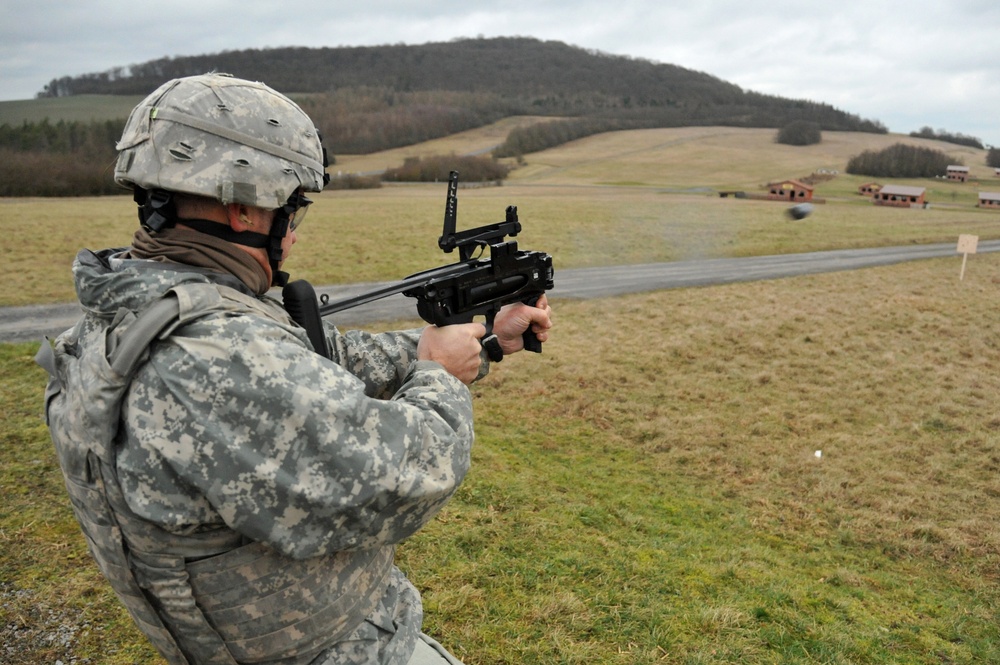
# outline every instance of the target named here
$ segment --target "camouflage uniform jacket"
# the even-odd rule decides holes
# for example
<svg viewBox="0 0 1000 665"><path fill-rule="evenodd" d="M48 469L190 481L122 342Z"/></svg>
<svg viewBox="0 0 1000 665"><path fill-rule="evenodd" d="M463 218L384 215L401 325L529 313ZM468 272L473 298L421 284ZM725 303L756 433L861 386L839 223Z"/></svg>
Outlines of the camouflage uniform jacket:
<svg viewBox="0 0 1000 665"><path fill-rule="evenodd" d="M406 663L423 620L418 593L392 562L392 547L424 526L448 500L467 472L473 439L471 392L436 363L415 360L418 331L379 334L327 332L334 362L313 352L305 332L290 321L279 302L247 294L218 274L154 262L116 259L117 249L99 253L81 252L73 266L78 293L87 315L56 342L56 356L86 364L86 353L102 355L113 344L108 331L169 291L180 299L181 322L170 334L150 345L148 358L114 399L92 379L79 380L61 410L49 408L49 422L74 504L95 557L123 601L141 593L156 617L128 607L139 625L171 662L320 664L359 663ZM59 440L71 439L80 421L98 422L109 421L110 450L69 451ZM107 521L120 530L128 570L122 573L103 542ZM112 518L89 517L94 487L111 508ZM82 476L98 478L82 490Z"/></svg>

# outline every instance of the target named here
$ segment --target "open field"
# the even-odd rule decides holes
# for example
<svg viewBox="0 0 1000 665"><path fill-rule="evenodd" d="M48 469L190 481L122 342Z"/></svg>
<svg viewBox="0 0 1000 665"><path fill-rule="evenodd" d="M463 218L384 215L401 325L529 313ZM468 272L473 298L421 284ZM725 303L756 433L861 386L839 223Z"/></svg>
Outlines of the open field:
<svg viewBox="0 0 1000 665"><path fill-rule="evenodd" d="M842 175L817 185L816 195L826 199L806 221L790 222L782 203L718 198L720 188L753 191L770 180L806 176L822 168L842 171L847 159L865 148L905 140L951 150L981 176L986 173L982 151L906 137L826 132L824 143L799 149L772 143L773 131L723 128L682 128L600 135L527 157L526 163L505 186L462 189L459 195L459 225L464 228L501 220L506 205L517 205L524 228L520 246L552 253L557 268L771 254L832 249L955 241L960 233L978 234L982 239L1000 238L1000 212L974 208L978 190L998 188L992 182L955 184L936 180L906 182L930 189L931 209L921 210L877 208L854 192L864 178ZM293 275L321 284L393 279L451 259L437 249L446 190L444 183L384 187L377 190L327 192L318 195L287 267ZM74 300L69 268L78 249L128 245L137 220L130 196L70 199L0 199L0 229L8 239L5 257L13 269L0 296L0 306ZM492 144L498 136L496 125L435 144L443 151L461 153ZM371 156L385 164L405 158L405 153ZM418 147L412 154L426 154L438 148Z"/></svg>
<svg viewBox="0 0 1000 665"><path fill-rule="evenodd" d="M800 222L789 221L782 203L718 198L714 195L666 193L649 187L537 186L514 185L459 191L459 225L463 228L501 221L506 205L517 204L524 231L518 238L521 248L544 250L553 255L557 269L703 258L732 257L833 249L956 241L960 233L973 233L984 239L1000 237L1000 212L956 207L915 210L877 209L869 203L843 202L818 205L812 216ZM378 190L322 193L309 213L287 267L294 277L327 284L397 279L421 269L455 260L438 249L446 190L443 184L388 187ZM0 199L0 227L11 243L4 253L12 270L0 299L0 306L73 301L74 297L69 267L79 247L97 248L127 245L136 226L135 207L129 196L62 200Z"/></svg>
<svg viewBox="0 0 1000 665"><path fill-rule="evenodd" d="M971 256L964 281L958 281L959 257L792 279L660 292L599 301L556 303L557 329L541 356L515 355L475 387L477 436L473 470L455 499L429 527L399 549L399 563L425 595L426 629L470 665L533 663L684 664L738 663L919 664L1000 662L1000 410L1000 341L993 302L1000 287L1000 254ZM747 163L693 179L666 169L625 181L641 142L613 146L597 136L575 163L554 151L529 156L525 172L503 187L461 190L458 219L467 227L500 219L505 204L518 204L524 224L523 248L550 250L563 267L955 240L960 232L1000 238L1000 216L959 203L922 210L884 210L856 200L843 175L817 188L831 200L801 223L784 218L782 204L728 199L686 190L804 175L824 165L818 156L772 154L763 135L757 138L759 162L773 165L755 175ZM90 558L71 514L46 429L40 421L43 372L31 361L38 344L0 345L0 391L6 411L0 423L0 660L15 665L46 661L160 664L112 597ZM318 283L394 278L437 261L444 187L422 186L323 194L308 217L289 270ZM0 225L8 239L3 253L33 303L72 298L66 271L77 244L98 247L125 243L135 220L130 198L0 202Z"/></svg>
<svg viewBox="0 0 1000 665"><path fill-rule="evenodd" d="M88 122L92 120L109 120L126 119L134 106L143 99L143 96L78 95L80 96L10 101L0 101L0 124L20 125L24 122L37 122L47 117L54 124L60 120Z"/></svg>

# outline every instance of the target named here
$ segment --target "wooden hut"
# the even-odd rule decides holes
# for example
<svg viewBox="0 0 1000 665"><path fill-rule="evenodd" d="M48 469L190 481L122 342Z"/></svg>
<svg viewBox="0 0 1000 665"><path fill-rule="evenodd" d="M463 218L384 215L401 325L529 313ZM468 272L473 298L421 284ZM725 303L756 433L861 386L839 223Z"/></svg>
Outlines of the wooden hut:
<svg viewBox="0 0 1000 665"><path fill-rule="evenodd" d="M872 182L862 184L858 188L858 194L865 196L872 196L877 193L883 187L878 183Z"/></svg>

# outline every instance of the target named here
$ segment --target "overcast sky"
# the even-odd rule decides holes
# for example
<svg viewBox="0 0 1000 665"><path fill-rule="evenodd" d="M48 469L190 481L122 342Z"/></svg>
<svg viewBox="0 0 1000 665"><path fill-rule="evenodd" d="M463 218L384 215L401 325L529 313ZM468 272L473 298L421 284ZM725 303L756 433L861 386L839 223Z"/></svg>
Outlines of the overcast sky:
<svg viewBox="0 0 1000 665"><path fill-rule="evenodd" d="M427 43L465 37L521 36L560 41L583 48L666 63L705 72L748 90L827 103L847 112L882 122L893 132L908 133L925 126L975 136L992 145L1000 145L1000 0L847 0L816 2L781 0L685 0L529 0L430 2L399 0L277 2L273 0L173 0L166 2L111 0L0 0L0 100L30 99L54 78L100 72L167 56L203 55L228 50L290 46L322 47Z"/></svg>

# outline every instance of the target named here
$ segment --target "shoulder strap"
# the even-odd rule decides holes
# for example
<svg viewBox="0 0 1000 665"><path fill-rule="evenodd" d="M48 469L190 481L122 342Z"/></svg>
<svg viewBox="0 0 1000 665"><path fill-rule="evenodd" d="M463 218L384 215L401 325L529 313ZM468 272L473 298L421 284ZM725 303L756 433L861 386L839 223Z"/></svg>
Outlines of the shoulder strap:
<svg viewBox="0 0 1000 665"><path fill-rule="evenodd" d="M173 293L168 293L141 312L109 352L107 358L112 369L121 376L128 376L134 371L151 342L180 319L180 307L178 298ZM43 339L34 359L37 364L46 370L50 378L50 385L46 395L61 390L61 382L57 369L56 356L50 339L46 335Z"/></svg>
<svg viewBox="0 0 1000 665"><path fill-rule="evenodd" d="M135 368L138 362L153 340L164 330L180 318L180 308L178 298L168 293L168 295L156 301L144 310L129 327L116 346L108 355L108 361L114 371L123 376L129 375Z"/></svg>

